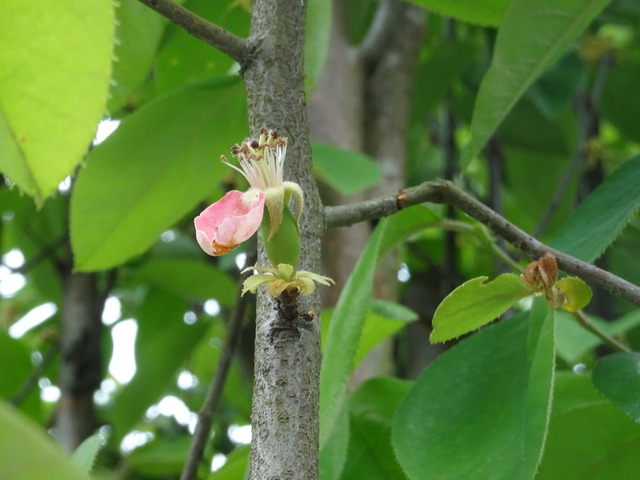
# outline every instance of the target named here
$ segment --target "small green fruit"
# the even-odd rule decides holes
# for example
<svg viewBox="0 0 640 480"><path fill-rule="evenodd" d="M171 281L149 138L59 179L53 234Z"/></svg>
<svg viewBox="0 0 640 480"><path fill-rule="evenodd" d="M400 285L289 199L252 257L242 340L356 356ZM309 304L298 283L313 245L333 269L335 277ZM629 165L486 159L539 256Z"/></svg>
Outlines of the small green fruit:
<svg viewBox="0 0 640 480"><path fill-rule="evenodd" d="M261 234L265 250L272 264L276 268L281 264L286 264L291 265L297 270L300 250L300 234L298 225L289 208L285 205L283 209L282 221L272 238L268 241L270 229L270 217L268 209L266 207L261 225Z"/></svg>

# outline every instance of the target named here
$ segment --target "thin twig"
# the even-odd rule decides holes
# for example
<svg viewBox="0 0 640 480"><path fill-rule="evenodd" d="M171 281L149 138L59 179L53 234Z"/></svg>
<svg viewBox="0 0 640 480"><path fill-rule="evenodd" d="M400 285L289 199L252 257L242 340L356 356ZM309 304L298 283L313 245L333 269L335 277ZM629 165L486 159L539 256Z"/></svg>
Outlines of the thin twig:
<svg viewBox="0 0 640 480"><path fill-rule="evenodd" d="M380 198L343 206L325 207L328 227L348 226L362 221L375 219L390 215L403 208L426 202L452 205L474 218L519 249L536 258L542 257L547 253L553 254L556 258L559 267L566 272L573 274L613 294L618 295L640 306L640 287L595 266L547 246L520 229L479 201L456 187L453 183L446 181L426 182L418 186L405 189L395 196Z"/></svg>
<svg viewBox="0 0 640 480"><path fill-rule="evenodd" d="M37 254L28 260L21 266L15 268L2 264L5 268L10 269L11 273L26 274L31 270L36 267L42 262L47 260L52 257L56 250L67 242L68 237L65 235L42 247L42 249Z"/></svg>
<svg viewBox="0 0 640 480"><path fill-rule="evenodd" d="M240 337L243 318L248 297L241 297L241 285L237 292L235 306L229 322L227 331L214 375L202 407L198 415L198 419L187 460L180 478L182 480L192 480L196 478L199 465L201 461L205 447L209 437L213 421L224 387L233 356Z"/></svg>
<svg viewBox="0 0 640 480"><path fill-rule="evenodd" d="M138 0L162 15L177 25L183 28L192 35L217 48L242 65L246 59L248 53L247 40L237 36L227 31L219 26L207 21L189 10L177 4L170 0Z"/></svg>
<svg viewBox="0 0 640 480"><path fill-rule="evenodd" d="M586 329L598 337L604 343L616 351L625 352L632 351L627 346L621 343L602 330L595 324L581 311L576 311L574 315L578 322Z"/></svg>
<svg viewBox="0 0 640 480"><path fill-rule="evenodd" d="M356 53L358 59L365 65L371 65L376 63L381 56L381 52L389 45L392 34L396 31L395 28L401 12L399 0L382 0L378 6L374 18L368 31L365 37L359 46Z"/></svg>
<svg viewBox="0 0 640 480"><path fill-rule="evenodd" d="M37 364L28 378L24 381L19 390L11 399L10 403L15 406L18 406L26 397L38 383L39 379L58 353L59 353L59 347L57 342L52 342L42 357L41 361Z"/></svg>

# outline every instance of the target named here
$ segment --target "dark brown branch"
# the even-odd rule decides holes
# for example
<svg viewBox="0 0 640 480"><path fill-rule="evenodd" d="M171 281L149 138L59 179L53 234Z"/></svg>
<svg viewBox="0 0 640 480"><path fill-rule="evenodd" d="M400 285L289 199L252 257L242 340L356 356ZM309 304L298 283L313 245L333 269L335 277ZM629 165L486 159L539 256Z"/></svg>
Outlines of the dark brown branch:
<svg viewBox="0 0 640 480"><path fill-rule="evenodd" d="M197 478L198 467L202 459L203 452L210 435L212 423L219 404L235 350L240 337L246 304L248 297L241 297L241 286L238 291L234 309L229 322L227 331L214 375L202 407L198 415L198 422L196 426L188 457L181 475L180 480L192 480Z"/></svg>
<svg viewBox="0 0 640 480"><path fill-rule="evenodd" d="M215 47L232 58L242 65L246 59L248 53L247 40L237 36L227 31L219 26L205 20L182 6L177 4L170 0L138 0L142 3L159 13L197 38Z"/></svg>
<svg viewBox="0 0 640 480"><path fill-rule="evenodd" d="M547 246L526 233L473 197L457 188L453 183L446 181L439 182L426 182L418 186L401 191L397 196L386 197L349 205L325 208L328 227L348 226L361 221L370 220L390 215L403 208L425 202L448 204L454 206L488 227L517 248L536 258L552 253L555 257L560 268L566 272L578 276L587 282L596 285L613 294L618 295L640 306L640 287L595 266Z"/></svg>

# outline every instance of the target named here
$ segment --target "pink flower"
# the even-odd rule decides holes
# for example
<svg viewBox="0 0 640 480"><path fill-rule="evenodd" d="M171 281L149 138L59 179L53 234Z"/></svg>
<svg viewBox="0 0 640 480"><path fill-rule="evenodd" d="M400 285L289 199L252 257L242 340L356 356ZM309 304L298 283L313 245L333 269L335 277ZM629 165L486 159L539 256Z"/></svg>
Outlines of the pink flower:
<svg viewBox="0 0 640 480"><path fill-rule="evenodd" d="M250 187L246 193L235 191L230 192L195 218L196 238L202 249L210 255L218 256L226 254L253 235L260 226L266 206L268 213L269 233L264 242L271 242L283 223L283 218L290 219L295 223L295 232L288 232L299 239L298 222L303 205L303 192L297 183L283 181L283 165L286 155L287 141L286 137L279 137L275 131L269 132L262 128L258 140L248 139L230 149L238 161L239 167L231 165L225 157L221 157L222 161L243 175L249 183ZM292 218L288 205L291 196L295 199L297 210L297 219ZM296 263L299 252L299 247L293 252L287 252L292 259L292 263ZM267 248L270 259L273 249ZM288 241L285 250L290 246ZM289 212L289 218L284 214Z"/></svg>
<svg viewBox="0 0 640 480"><path fill-rule="evenodd" d="M215 256L223 255L231 251L240 243L251 237L259 229L264 213L265 193L255 188L250 188L247 192L231 191L218 201L207 208L194 219L197 240L200 246L207 254Z"/></svg>

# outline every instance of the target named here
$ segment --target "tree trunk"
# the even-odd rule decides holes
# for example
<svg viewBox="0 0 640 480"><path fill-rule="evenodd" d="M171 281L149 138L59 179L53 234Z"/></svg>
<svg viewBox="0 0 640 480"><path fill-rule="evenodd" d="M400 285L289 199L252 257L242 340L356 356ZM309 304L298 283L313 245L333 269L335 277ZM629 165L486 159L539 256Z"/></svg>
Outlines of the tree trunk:
<svg viewBox="0 0 640 480"><path fill-rule="evenodd" d="M293 319L286 319L278 309L275 302L260 289L257 302L251 460L250 479L316 479L318 474L320 338L319 315L309 322L303 315L310 311L319 312L320 302L318 293L300 298L296 307L299 314ZM300 184L305 194L305 206L301 221L301 248L300 269L319 272L320 258L320 241L324 224L322 207L312 172L310 143L305 101L303 62L305 3L298 0L257 0L253 7L250 42L254 53L249 63L242 65L247 92L250 125L254 135L263 127L274 129L289 139L284 177ZM268 265L268 261L260 245L259 264Z"/></svg>

